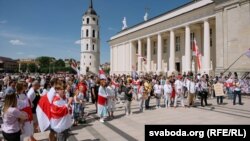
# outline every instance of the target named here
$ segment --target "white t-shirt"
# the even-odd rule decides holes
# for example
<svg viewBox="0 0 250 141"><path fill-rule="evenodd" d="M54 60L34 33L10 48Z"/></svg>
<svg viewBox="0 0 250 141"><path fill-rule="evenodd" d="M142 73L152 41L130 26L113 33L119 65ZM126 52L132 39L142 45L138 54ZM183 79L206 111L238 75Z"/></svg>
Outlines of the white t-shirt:
<svg viewBox="0 0 250 141"><path fill-rule="evenodd" d="M178 89L182 90L183 84L183 82L179 80L176 80L175 82L175 86L176 90L180 90Z"/></svg>
<svg viewBox="0 0 250 141"><path fill-rule="evenodd" d="M190 93L195 93L195 91L196 87L195 82L190 81L189 84L189 86L187 87Z"/></svg>
<svg viewBox="0 0 250 141"><path fill-rule="evenodd" d="M154 87L154 93L157 94L161 94L162 90L162 86L157 84L155 84Z"/></svg>
<svg viewBox="0 0 250 141"><path fill-rule="evenodd" d="M30 100L32 103L34 99L35 99L36 95L33 87L31 87L28 92L27 95L27 96Z"/></svg>
<svg viewBox="0 0 250 141"><path fill-rule="evenodd" d="M171 84L165 84L164 87L164 94L166 95L167 94L171 94L172 92L172 88Z"/></svg>

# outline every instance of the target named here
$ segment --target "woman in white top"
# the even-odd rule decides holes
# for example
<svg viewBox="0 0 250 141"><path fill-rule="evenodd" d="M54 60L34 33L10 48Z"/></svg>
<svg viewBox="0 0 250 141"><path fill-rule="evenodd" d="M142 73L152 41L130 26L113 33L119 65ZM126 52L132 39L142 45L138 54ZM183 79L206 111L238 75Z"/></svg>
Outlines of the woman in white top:
<svg viewBox="0 0 250 141"><path fill-rule="evenodd" d="M175 82L175 88L176 94L174 102L174 107L178 106L177 105L177 99L180 98L181 103L182 107L185 107L184 102L183 87L182 77L180 76L178 76L178 78Z"/></svg>
<svg viewBox="0 0 250 141"><path fill-rule="evenodd" d="M111 79L108 78L108 81L107 94L109 97L107 98L108 102L108 110L109 118L112 119L114 118L114 115L113 114L115 110L116 98L115 91L115 87L113 84L112 86Z"/></svg>
<svg viewBox="0 0 250 141"><path fill-rule="evenodd" d="M156 108L160 108L160 102L162 94L162 86L160 85L160 81L157 80L156 84L154 86L154 94L156 98Z"/></svg>
<svg viewBox="0 0 250 141"><path fill-rule="evenodd" d="M169 80L170 79L166 79L166 84L164 86L164 94L165 104L166 108L170 107L171 99L171 95L173 88L172 90L172 86Z"/></svg>

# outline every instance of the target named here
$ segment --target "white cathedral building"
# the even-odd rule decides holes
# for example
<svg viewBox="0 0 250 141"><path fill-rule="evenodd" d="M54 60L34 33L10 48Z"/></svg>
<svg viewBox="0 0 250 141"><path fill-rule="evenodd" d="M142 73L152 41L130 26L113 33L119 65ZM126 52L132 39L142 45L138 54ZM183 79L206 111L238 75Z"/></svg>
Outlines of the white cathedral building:
<svg viewBox="0 0 250 141"><path fill-rule="evenodd" d="M198 72L196 60L192 55L192 45L195 38L201 54L201 68L200 73L206 72L213 75L224 71L243 53L250 47L250 0L199 0L197 1L193 1L167 12L131 27L129 27L119 32L109 39L111 57L110 61L111 67L111 74L129 74L134 70L141 73L153 72L162 73L160 72L169 73L176 71L181 73L191 71ZM237 63L230 68L230 71L239 73L243 72L250 71L250 63L249 58L243 56ZM143 61L142 56L147 61ZM166 2L166 5L172 2Z"/></svg>
<svg viewBox="0 0 250 141"><path fill-rule="evenodd" d="M87 72L91 72L97 74L99 69L100 63L100 49L99 22L99 17L93 7L93 5L92 0L90 2L90 4L88 10L84 13L82 18L81 37L81 48L80 73L85 75Z"/></svg>

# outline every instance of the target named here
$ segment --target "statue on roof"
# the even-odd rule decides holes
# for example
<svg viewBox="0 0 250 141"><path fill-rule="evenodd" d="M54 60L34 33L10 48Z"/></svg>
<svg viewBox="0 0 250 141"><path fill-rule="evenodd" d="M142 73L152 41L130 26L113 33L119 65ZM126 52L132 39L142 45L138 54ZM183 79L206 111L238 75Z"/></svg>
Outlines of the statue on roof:
<svg viewBox="0 0 250 141"><path fill-rule="evenodd" d="M127 27L126 17L124 17L122 22L123 24L122 30L126 29Z"/></svg>

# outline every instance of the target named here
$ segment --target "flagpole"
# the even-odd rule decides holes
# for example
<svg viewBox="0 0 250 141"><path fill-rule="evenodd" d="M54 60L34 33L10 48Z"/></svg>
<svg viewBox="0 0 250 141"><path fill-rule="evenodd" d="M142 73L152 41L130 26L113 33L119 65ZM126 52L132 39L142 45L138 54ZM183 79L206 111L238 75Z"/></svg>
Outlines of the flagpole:
<svg viewBox="0 0 250 141"><path fill-rule="evenodd" d="M245 55L245 52L243 53L230 65L223 73L223 74L229 70L241 57Z"/></svg>

